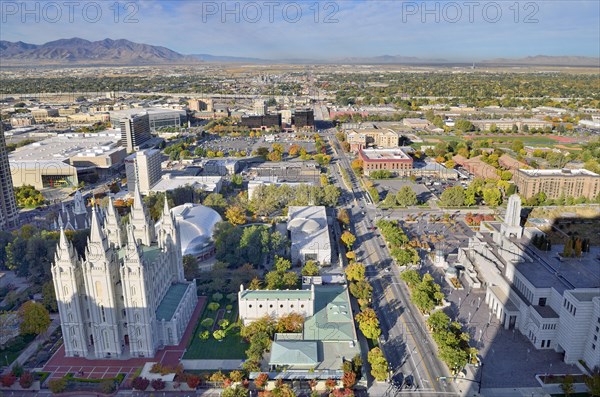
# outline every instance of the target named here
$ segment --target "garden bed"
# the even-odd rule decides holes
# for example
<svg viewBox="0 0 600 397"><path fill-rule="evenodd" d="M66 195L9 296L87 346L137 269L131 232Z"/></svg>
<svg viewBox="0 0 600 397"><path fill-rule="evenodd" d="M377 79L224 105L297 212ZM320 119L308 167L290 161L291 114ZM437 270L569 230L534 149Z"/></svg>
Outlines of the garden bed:
<svg viewBox="0 0 600 397"><path fill-rule="evenodd" d="M182 359L244 359L246 356L245 352L249 346L240 335L240 327L237 321L238 315L237 304L233 302L233 308L229 314L226 310L211 311L206 307L197 325L192 338ZM217 341L212 335L213 325L219 330L218 322L221 318L230 321L226 329L226 335L221 341ZM209 327L204 327L201 323L205 318L211 318L215 322ZM205 341L199 337L204 331L209 331L209 337ZM231 302L224 300L220 302L222 308Z"/></svg>

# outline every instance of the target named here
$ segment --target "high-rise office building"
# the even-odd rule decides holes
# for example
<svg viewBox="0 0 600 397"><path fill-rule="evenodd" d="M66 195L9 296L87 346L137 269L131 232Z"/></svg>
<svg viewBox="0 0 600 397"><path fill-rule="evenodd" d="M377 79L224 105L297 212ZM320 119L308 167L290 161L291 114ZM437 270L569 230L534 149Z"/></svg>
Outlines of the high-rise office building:
<svg viewBox="0 0 600 397"><path fill-rule="evenodd" d="M156 149L147 149L132 154L125 159L125 163L128 189L132 193L135 189L136 184L138 185L141 192L147 195L150 190L161 178L161 164L162 156L160 150Z"/></svg>
<svg viewBox="0 0 600 397"><path fill-rule="evenodd" d="M128 152L133 152L138 150L142 144L151 139L149 114L145 113L132 115L120 119L121 138L123 146L125 146Z"/></svg>
<svg viewBox="0 0 600 397"><path fill-rule="evenodd" d="M16 227L18 223L18 213L9 163L4 134L3 129L0 133L0 228L4 230L8 228Z"/></svg>

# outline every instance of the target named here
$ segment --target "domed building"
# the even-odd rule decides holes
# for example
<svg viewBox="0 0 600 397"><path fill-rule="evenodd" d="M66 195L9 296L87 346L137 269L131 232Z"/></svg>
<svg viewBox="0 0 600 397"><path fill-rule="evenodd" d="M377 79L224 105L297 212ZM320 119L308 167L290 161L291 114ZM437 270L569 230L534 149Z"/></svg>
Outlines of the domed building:
<svg viewBox="0 0 600 397"><path fill-rule="evenodd" d="M178 228L181 244L182 256L189 255L193 255L200 261L207 260L215 254L215 248L212 236L215 225L222 220L221 216L214 210L205 206L191 203L187 203L171 209L171 213L175 219Z"/></svg>

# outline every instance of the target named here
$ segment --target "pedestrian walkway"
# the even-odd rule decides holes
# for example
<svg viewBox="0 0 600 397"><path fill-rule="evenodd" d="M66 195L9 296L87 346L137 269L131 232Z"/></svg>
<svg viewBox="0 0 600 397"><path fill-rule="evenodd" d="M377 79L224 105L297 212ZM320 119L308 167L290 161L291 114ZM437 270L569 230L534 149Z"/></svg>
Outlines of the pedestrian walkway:
<svg viewBox="0 0 600 397"><path fill-rule="evenodd" d="M45 333L38 335L20 354L4 371L5 374L10 371L17 361L21 366L38 350L38 346L44 343L48 340L49 336L53 334L60 325L58 314L52 314L51 317L51 323L48 329Z"/></svg>

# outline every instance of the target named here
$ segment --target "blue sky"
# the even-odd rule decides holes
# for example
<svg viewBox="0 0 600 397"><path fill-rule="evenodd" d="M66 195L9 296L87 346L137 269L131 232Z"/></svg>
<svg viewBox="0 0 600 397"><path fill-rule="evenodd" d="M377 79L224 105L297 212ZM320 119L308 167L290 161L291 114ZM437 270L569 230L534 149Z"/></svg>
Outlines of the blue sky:
<svg viewBox="0 0 600 397"><path fill-rule="evenodd" d="M382 1L378 0L298 1L196 1L181 0L163 1L143 0L97 1L79 0L70 8L62 1L43 1L27 2L2 0L0 14L0 39L40 44L58 38L80 37L91 40L126 38L133 41L164 46L184 54L201 53L268 58L305 58L326 59L357 56L397 55L444 59L470 62L498 57L520 57L532 55L563 55L600 56L600 1L556 0L522 1L483 0L447 1ZM114 3L120 5L117 13Z"/></svg>

